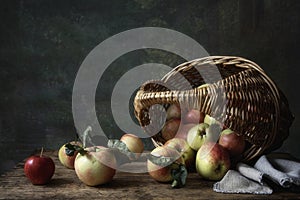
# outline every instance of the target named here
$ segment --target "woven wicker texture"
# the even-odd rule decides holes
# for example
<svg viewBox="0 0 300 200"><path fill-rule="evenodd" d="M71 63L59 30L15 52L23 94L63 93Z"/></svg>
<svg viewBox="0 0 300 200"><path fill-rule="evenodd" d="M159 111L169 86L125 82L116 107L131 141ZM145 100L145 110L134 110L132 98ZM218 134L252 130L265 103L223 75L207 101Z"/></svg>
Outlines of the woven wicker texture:
<svg viewBox="0 0 300 200"><path fill-rule="evenodd" d="M198 59L181 64L168 73L160 80L150 81L143 84L137 93L134 102L135 114L140 124L151 137L156 145L160 145L165 142L161 135L160 129L165 122L165 115L163 115L170 104L178 103L187 110L192 109L197 109L213 117L242 136L249 144L242 157L244 161L249 161L265 152L273 150L281 146L282 142L286 139L289 133L289 128L294 118L290 111L287 100L283 94L274 83L256 63L240 57L226 56L211 56Z"/></svg>

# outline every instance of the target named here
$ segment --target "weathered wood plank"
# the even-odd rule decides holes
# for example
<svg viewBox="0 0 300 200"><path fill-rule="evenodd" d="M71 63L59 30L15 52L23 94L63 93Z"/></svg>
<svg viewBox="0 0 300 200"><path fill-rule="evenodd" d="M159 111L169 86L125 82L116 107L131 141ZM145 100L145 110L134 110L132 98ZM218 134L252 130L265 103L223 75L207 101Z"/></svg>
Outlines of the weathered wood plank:
<svg viewBox="0 0 300 200"><path fill-rule="evenodd" d="M49 151L45 153L49 155L54 159L56 166L56 170L52 180L49 184L42 186L34 186L25 177L23 170L24 163L20 163L15 169L5 174L0 177L0 199L91 199L95 198L100 199L145 199L173 199L177 198L192 199L300 199L300 195L295 193L287 192L276 192L271 195L256 195L234 194L222 194L213 192L212 187L213 182L203 180L195 173L189 173L186 187L179 189L172 189L170 184L163 184L155 181L146 173L136 174L132 173L118 172L112 182L98 187L90 187L80 182L76 175L74 170L67 169L60 164L55 151Z"/></svg>

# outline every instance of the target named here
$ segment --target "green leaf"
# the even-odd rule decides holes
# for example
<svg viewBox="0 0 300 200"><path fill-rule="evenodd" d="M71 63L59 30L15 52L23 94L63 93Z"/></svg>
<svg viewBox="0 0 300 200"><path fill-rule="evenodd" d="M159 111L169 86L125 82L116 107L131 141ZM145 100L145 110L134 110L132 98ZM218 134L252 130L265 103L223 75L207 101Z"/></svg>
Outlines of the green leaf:
<svg viewBox="0 0 300 200"><path fill-rule="evenodd" d="M108 142L107 146L110 148L116 149L127 156L129 159L134 160L136 158L135 153L134 153L130 151L125 143L119 140L115 139L112 139L108 140Z"/></svg>
<svg viewBox="0 0 300 200"><path fill-rule="evenodd" d="M76 151L77 151L82 155L83 155L88 151L84 150L84 148L78 145L74 145L70 143L69 143L65 145L65 151L67 156L73 156L75 152Z"/></svg>
<svg viewBox="0 0 300 200"><path fill-rule="evenodd" d="M186 185L186 180L188 173L186 168L185 165L176 163L173 163L171 167L174 168L171 170L171 174L174 180L172 183L172 188L180 188Z"/></svg>
<svg viewBox="0 0 300 200"><path fill-rule="evenodd" d="M159 156L157 156L150 154L149 153L148 158L152 163L153 163L160 166L166 166L170 165L174 162L175 158L171 157Z"/></svg>

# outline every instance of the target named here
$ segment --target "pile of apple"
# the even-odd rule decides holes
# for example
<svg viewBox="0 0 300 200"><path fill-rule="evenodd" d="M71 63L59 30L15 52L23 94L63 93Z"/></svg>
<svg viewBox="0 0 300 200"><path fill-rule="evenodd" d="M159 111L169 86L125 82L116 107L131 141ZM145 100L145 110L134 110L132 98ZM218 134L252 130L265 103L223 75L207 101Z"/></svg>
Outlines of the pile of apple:
<svg viewBox="0 0 300 200"><path fill-rule="evenodd" d="M223 177L230 168L231 163L238 160L245 149L246 143L243 137L223 125L210 116L200 112L199 110L192 109L182 113L180 106L176 104L171 104L167 110L166 122L161 131L162 136L166 141L162 148L166 148L168 147L175 148L182 156L187 168L191 170L194 168L199 174L202 177L209 180L221 180ZM163 178L154 178L160 181Z"/></svg>
<svg viewBox="0 0 300 200"><path fill-rule="evenodd" d="M202 178L215 181L222 179L230 167L232 161L238 160L245 148L246 144L245 140L235 132L226 127L211 117L194 109L182 112L179 105L172 103L167 110L166 121L161 131L161 134L165 141L164 146L159 146L153 149L147 158L147 168L150 176L158 182L172 182L172 187L181 187L185 185L187 174L190 171L196 170ZM76 174L81 181L87 185L94 186L104 184L112 180L120 163L116 156L121 154L127 158L129 162L136 161L144 150L144 145L141 139L132 134L125 134L118 140L109 140L107 147L99 146L85 147L85 141L81 142L73 141L63 145L59 150L58 157L61 164L70 169L75 169ZM34 156L29 158L26 162L24 168L25 174L33 184L45 184L49 182L55 171L55 166L53 160L49 157L43 156L41 151L40 156ZM84 134L84 138L90 130L88 128Z"/></svg>

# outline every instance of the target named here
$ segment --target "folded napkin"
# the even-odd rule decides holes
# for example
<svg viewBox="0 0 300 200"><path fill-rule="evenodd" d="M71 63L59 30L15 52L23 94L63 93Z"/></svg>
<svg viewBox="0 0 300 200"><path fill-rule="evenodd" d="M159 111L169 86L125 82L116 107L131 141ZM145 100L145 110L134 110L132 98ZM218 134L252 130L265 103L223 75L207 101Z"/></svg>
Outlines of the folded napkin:
<svg viewBox="0 0 300 200"><path fill-rule="evenodd" d="M261 184L257 182L247 178L238 172L234 170L229 170L225 175L222 180L218 182L213 185L213 189L215 192L228 193L240 193L261 194L272 194L272 191L273 192L271 188L265 184Z"/></svg>
<svg viewBox="0 0 300 200"><path fill-rule="evenodd" d="M271 154L269 155L265 155L261 156L255 164L254 167L258 170L265 174L266 177L276 183L285 188L288 188L294 185L299 186L300 186L300 162L299 162L287 154Z"/></svg>
<svg viewBox="0 0 300 200"><path fill-rule="evenodd" d="M251 180L258 182L260 184L264 184L263 179L263 173L256 169L246 164L242 163L238 163L236 167L237 171L241 173L240 174Z"/></svg>
<svg viewBox="0 0 300 200"><path fill-rule="evenodd" d="M268 180L267 179L275 183L284 188L289 188L296 187L300 186L300 162L288 154L284 154L272 153L274 154L265 155L261 156L254 165L254 167L248 165L243 163L238 163L236 166L236 170L229 170L222 180L214 184L213 190L217 192L228 193L240 193L263 194L272 194L272 189L264 182Z"/></svg>

